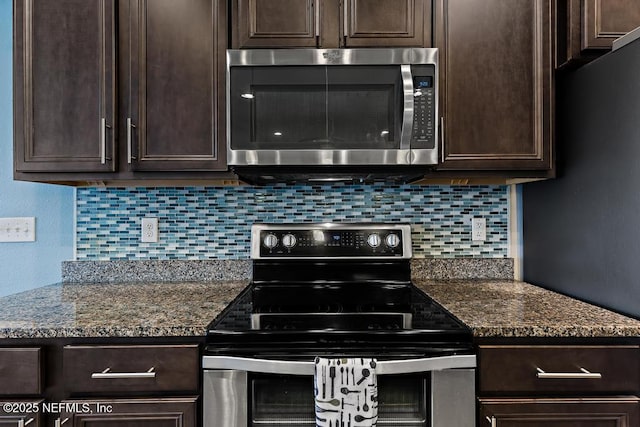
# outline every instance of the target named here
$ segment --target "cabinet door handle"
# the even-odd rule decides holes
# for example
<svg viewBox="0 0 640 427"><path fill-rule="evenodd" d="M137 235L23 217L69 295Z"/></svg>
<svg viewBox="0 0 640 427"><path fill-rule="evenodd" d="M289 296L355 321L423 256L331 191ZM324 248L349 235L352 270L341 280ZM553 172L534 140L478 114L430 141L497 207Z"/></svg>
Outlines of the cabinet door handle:
<svg viewBox="0 0 640 427"><path fill-rule="evenodd" d="M107 157L107 144L106 140L107 136L107 129L109 129L112 127L106 122L106 118L102 118L100 126L100 144L101 160L101 164L106 164L106 161L111 159Z"/></svg>
<svg viewBox="0 0 640 427"><path fill-rule="evenodd" d="M136 160L137 158L133 156L132 135L133 129L137 127L132 123L132 118L128 117L130 118L127 118L127 154L128 164L132 164L132 160Z"/></svg>
<svg viewBox="0 0 640 427"><path fill-rule="evenodd" d="M495 417L494 416L488 417L490 416L486 416L485 419L487 420L491 427L496 427L497 425L497 421Z"/></svg>
<svg viewBox="0 0 640 427"><path fill-rule="evenodd" d="M65 418L65 419L61 421L61 418L57 418L59 419L55 420L55 424L54 422L55 427L60 427L64 424L69 420L69 418Z"/></svg>
<svg viewBox="0 0 640 427"><path fill-rule="evenodd" d="M444 163L445 157L445 121L444 116L440 116L440 128L441 142L440 146L442 147L441 152L441 163Z"/></svg>
<svg viewBox="0 0 640 427"><path fill-rule="evenodd" d="M91 376L92 379L123 379L146 378L154 378L157 376L153 366L152 368L145 372L110 372L111 368L107 368L101 372L92 373Z"/></svg>
<svg viewBox="0 0 640 427"><path fill-rule="evenodd" d="M348 16L348 1L350 0L342 0L343 4L343 27L344 45L348 44L346 43L348 35L348 25L349 21Z"/></svg>
<svg viewBox="0 0 640 427"><path fill-rule="evenodd" d="M602 377L601 373L593 373L582 367L580 369L581 372L573 372L559 373L545 372L542 368L536 367L537 371L536 376L541 379L601 379Z"/></svg>
<svg viewBox="0 0 640 427"><path fill-rule="evenodd" d="M322 0L315 0L314 5L313 3L314 9L314 13L315 23L314 21L315 29L315 34L316 38L319 38L320 34L320 1Z"/></svg>
<svg viewBox="0 0 640 427"><path fill-rule="evenodd" d="M25 427L29 425L30 424L35 421L35 418L31 418L26 421L26 422L23 420L19 420L18 423L18 427Z"/></svg>

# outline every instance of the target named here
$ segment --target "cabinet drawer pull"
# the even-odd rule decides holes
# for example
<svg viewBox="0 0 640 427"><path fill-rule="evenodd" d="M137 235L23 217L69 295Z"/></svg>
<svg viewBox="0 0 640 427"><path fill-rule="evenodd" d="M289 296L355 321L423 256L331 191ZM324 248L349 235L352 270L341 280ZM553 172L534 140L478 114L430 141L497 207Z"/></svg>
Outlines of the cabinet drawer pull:
<svg viewBox="0 0 640 427"><path fill-rule="evenodd" d="M497 422L495 417L494 416L488 417L490 416L485 416L486 420L487 420L491 427L495 427L497 426Z"/></svg>
<svg viewBox="0 0 640 427"><path fill-rule="evenodd" d="M65 419L61 421L61 418L57 418L59 419L55 420L55 424L54 422L55 427L60 427L64 424L69 420L69 418L65 418Z"/></svg>
<svg viewBox="0 0 640 427"><path fill-rule="evenodd" d="M31 418L26 421L26 422L23 420L19 420L18 425L18 427L25 427L32 423L34 420L35 422L35 418Z"/></svg>
<svg viewBox="0 0 640 427"><path fill-rule="evenodd" d="M92 379L122 379L145 378L156 378L156 373L154 370L154 366L145 372L110 372L111 368L107 368L101 372L94 373L90 374Z"/></svg>
<svg viewBox="0 0 640 427"><path fill-rule="evenodd" d="M601 379L602 377L601 373L593 373L582 367L580 369L581 372L569 373L548 373L538 367L537 370L536 377L542 379Z"/></svg>
<svg viewBox="0 0 640 427"><path fill-rule="evenodd" d="M320 34L320 0L316 0L313 5L314 9L314 13L315 23L314 21L315 29L315 35L317 39L319 38Z"/></svg>

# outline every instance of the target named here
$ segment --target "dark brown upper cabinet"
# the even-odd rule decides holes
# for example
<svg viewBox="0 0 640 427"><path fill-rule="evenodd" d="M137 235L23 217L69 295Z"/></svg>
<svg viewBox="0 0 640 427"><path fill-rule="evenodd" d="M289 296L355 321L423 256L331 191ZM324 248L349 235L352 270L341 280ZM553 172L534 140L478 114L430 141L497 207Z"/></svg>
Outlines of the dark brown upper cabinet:
<svg viewBox="0 0 640 427"><path fill-rule="evenodd" d="M432 4L431 0L232 0L232 11L233 27L232 44L234 48L324 47L325 48L348 47L429 47L431 43L431 16Z"/></svg>
<svg viewBox="0 0 640 427"><path fill-rule="evenodd" d="M581 65L611 50L613 41L640 26L640 3L636 0L559 0L557 4L558 10L558 66L575 65Z"/></svg>
<svg viewBox="0 0 640 427"><path fill-rule="evenodd" d="M115 1L55 0L14 0L14 155L16 172L87 172L116 170L116 156L115 74L116 70L115 41Z"/></svg>
<svg viewBox="0 0 640 427"><path fill-rule="evenodd" d="M226 2L222 0L106 0L96 1L74 0L15 0L14 69L15 170L17 179L57 182L146 179L173 179L177 171L188 179L204 171L227 170L225 152L224 75L227 23Z"/></svg>
<svg viewBox="0 0 640 427"><path fill-rule="evenodd" d="M121 94L127 101L123 118L127 163L134 171L172 171L226 169L224 149L218 149L219 145L224 146L224 62L226 46L226 30L224 9L217 7L223 1L199 0L142 0L130 2L128 18L129 44L122 46L127 62L128 94Z"/></svg>
<svg viewBox="0 0 640 427"><path fill-rule="evenodd" d="M436 0L435 44L440 54L441 158L440 170L552 170L553 112L552 47L553 9L551 0Z"/></svg>

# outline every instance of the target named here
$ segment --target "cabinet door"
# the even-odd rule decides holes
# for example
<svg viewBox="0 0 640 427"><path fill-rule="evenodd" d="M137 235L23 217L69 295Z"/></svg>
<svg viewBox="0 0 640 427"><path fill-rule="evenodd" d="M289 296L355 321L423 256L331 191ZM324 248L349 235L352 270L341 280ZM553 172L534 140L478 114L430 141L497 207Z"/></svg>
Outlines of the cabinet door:
<svg viewBox="0 0 640 427"><path fill-rule="evenodd" d="M233 30L232 43L234 48L265 48L288 47L317 47L318 39L320 35L320 18L318 6L320 0L232 0L232 7Z"/></svg>
<svg viewBox="0 0 640 427"><path fill-rule="evenodd" d="M103 399L95 401L87 400L80 400L64 401L65 405L76 410L71 413L63 414L56 422L56 426L60 425L72 427L195 427L197 423L197 399L193 396L183 398L171 398L116 400L109 400Z"/></svg>
<svg viewBox="0 0 640 427"><path fill-rule="evenodd" d="M27 426L32 427L37 427L44 426L41 414L41 407L43 400L34 401L32 400L0 400L0 427L23 427Z"/></svg>
<svg viewBox="0 0 640 427"><path fill-rule="evenodd" d="M583 32L582 49L610 49L614 40L622 36L628 32L640 26L640 2L637 0L582 0L583 4Z"/></svg>
<svg viewBox="0 0 640 427"><path fill-rule="evenodd" d="M226 169L224 142L224 72L226 41L226 6L223 0L140 0L130 2L128 26L130 30L128 46L122 46L128 60L129 93L121 93L128 101L128 111L123 120L123 131L126 142L127 160L132 170L178 171Z"/></svg>
<svg viewBox="0 0 640 427"><path fill-rule="evenodd" d="M638 398L613 398L607 399L583 398L581 399L548 399L544 400L528 399L480 399L480 421L477 425L491 427L535 427L539 426L550 427L631 427L640 425L640 415Z"/></svg>
<svg viewBox="0 0 640 427"><path fill-rule="evenodd" d="M343 26L344 44L348 47L365 47L388 46L407 47L405 46L426 47L431 47L431 0L343 0Z"/></svg>
<svg viewBox="0 0 640 427"><path fill-rule="evenodd" d="M14 0L14 7L14 149L16 171L27 172L115 171L115 88L114 84L115 66L114 0L87 1L83 0Z"/></svg>
<svg viewBox="0 0 640 427"><path fill-rule="evenodd" d="M441 169L471 170L476 169L499 170L543 170L552 168L551 158L553 98L552 73L552 32L553 12L550 0L436 0L436 45L440 50L440 96L443 125L441 131Z"/></svg>

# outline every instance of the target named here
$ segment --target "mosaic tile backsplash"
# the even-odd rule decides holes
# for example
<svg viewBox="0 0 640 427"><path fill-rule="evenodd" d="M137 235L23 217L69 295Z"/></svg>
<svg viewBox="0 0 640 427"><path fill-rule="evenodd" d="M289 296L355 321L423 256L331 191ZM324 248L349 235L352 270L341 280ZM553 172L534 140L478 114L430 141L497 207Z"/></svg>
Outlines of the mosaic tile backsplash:
<svg viewBox="0 0 640 427"><path fill-rule="evenodd" d="M257 187L115 188L81 188L77 189L76 260L97 260L248 259L250 250L249 240L251 224L258 222L407 222L412 224L414 257L437 258L472 257L499 258L508 257L508 186L422 186L400 185L309 185ZM142 217L157 217L159 221L159 243L141 243L141 224ZM487 220L487 241L474 243L471 238L471 218L482 216Z"/></svg>

